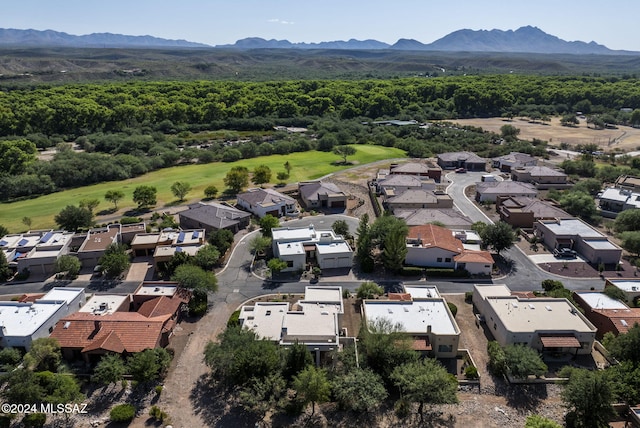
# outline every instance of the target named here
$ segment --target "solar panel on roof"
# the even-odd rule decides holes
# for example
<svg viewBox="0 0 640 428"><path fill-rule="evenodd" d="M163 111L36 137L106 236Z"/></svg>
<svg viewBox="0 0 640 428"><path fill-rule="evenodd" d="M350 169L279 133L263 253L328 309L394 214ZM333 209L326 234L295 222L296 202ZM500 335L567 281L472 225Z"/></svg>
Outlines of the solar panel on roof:
<svg viewBox="0 0 640 428"><path fill-rule="evenodd" d="M26 245L29 241L28 240L23 238L24 239L22 239L18 242L18 246L22 246Z"/></svg>
<svg viewBox="0 0 640 428"><path fill-rule="evenodd" d="M44 235L42 237L40 240L41 243L45 243L53 236L53 232L51 230Z"/></svg>
<svg viewBox="0 0 640 428"><path fill-rule="evenodd" d="M179 253L183 251L183 248L179 246L177 246L175 252L178 253Z"/></svg>
<svg viewBox="0 0 640 428"><path fill-rule="evenodd" d="M192 236L194 240L195 239L199 238L199 231L194 231Z"/></svg>
<svg viewBox="0 0 640 428"><path fill-rule="evenodd" d="M0 246L5 246L9 243L8 242L4 240L0 240Z"/></svg>
<svg viewBox="0 0 640 428"><path fill-rule="evenodd" d="M184 232L180 232L178 236L177 242L180 243L184 242L185 234Z"/></svg>

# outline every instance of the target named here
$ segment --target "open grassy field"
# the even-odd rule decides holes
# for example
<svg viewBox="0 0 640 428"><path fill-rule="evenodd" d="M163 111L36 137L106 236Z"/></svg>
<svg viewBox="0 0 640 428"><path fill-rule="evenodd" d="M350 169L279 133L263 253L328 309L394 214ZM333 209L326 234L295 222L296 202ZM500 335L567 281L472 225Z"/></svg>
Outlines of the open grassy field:
<svg viewBox="0 0 640 428"><path fill-rule="evenodd" d="M342 159L332 153L314 151L254 158L231 163L217 163L181 166L163 169L136 178L115 182L109 182L72 189L23 201L0 204L0 223L14 233L28 229L22 222L22 217L29 217L32 221L31 230L56 227L53 217L67 205L77 205L81 199L97 199L101 201L95 212L107 211L113 208L113 204L104 200L105 191L118 189L123 191L126 197L118 203L118 212L110 215L120 215L137 206L132 200L133 190L140 185L151 185L157 188L157 208L174 205L178 202L169 189L175 181L185 181L191 184L192 188L183 203L195 202L204 198L204 188L210 185L215 185L221 193L225 188L223 179L231 167L238 165L244 166L251 171L257 166L264 164L272 169L272 183L276 182L276 173L285 171L283 164L288 161L292 167L289 182L295 182L315 179L350 167L387 159L407 157L404 151L394 148L370 145L356 145L357 154L346 159L353 165L335 165ZM99 215L97 221L102 221Z"/></svg>
<svg viewBox="0 0 640 428"><path fill-rule="evenodd" d="M580 119L579 125L575 127L566 127L561 125L559 117L554 117L550 122L546 123L538 122L532 124L529 120L518 118L508 121L503 118L469 119L460 119L453 121L462 125L480 127L487 131L499 133L502 126L508 124L520 129L519 139L531 140L535 138L546 141L551 145L559 146L563 142L573 146L580 144L596 144L605 152L616 150L624 152L638 151L640 146L640 129L626 126L620 126L616 129L596 129L587 126L586 120Z"/></svg>

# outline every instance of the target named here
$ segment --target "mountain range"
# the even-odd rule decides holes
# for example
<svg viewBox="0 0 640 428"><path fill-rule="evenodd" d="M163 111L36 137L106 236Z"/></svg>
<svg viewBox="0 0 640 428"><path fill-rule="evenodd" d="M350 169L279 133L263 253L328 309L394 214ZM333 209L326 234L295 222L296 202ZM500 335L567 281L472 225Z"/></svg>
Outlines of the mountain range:
<svg viewBox="0 0 640 428"><path fill-rule="evenodd" d="M293 43L287 40L266 40L262 38L254 37L238 40L234 44L213 46L182 40L171 40L148 36L134 36L106 33L99 33L77 36L51 30L40 31L34 30L0 29L0 47L63 47L86 48L218 48L240 50L271 49L328 50L386 50L409 51L530 53L555 54L598 54L603 55L638 54L638 52L612 50L595 42L567 41L546 33L536 27L527 26L514 30L476 30L464 29L453 32L429 44L425 44L413 39L400 39L392 45L375 40L362 40L334 41L315 43Z"/></svg>

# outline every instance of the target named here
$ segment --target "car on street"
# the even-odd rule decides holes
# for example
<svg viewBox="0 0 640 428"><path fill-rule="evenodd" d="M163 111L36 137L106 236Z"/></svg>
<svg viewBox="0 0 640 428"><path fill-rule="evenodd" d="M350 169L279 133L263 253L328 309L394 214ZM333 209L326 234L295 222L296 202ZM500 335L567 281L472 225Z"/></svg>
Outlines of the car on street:
<svg viewBox="0 0 640 428"><path fill-rule="evenodd" d="M455 173L465 173L468 171L464 168L457 168L456 170L455 168Z"/></svg>
<svg viewBox="0 0 640 428"><path fill-rule="evenodd" d="M569 248L561 248L559 249L557 248L553 250L553 255L557 258L563 258L572 259L577 257L577 255L576 251Z"/></svg>

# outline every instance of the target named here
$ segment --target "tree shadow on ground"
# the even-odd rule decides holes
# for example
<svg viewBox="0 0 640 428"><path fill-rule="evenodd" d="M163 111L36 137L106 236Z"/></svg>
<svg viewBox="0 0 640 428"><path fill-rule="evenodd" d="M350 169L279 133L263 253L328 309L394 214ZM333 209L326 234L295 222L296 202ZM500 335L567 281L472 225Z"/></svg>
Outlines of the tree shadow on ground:
<svg viewBox="0 0 640 428"><path fill-rule="evenodd" d="M496 394L503 395L506 399L509 406L522 411L535 411L542 402L548 397L547 386L546 384L512 384L504 380L500 381L496 381Z"/></svg>
<svg viewBox="0 0 640 428"><path fill-rule="evenodd" d="M131 209L124 212L123 216L132 217L137 217L151 212L151 208L133 208L135 209Z"/></svg>
<svg viewBox="0 0 640 428"><path fill-rule="evenodd" d="M210 374L204 374L198 378L197 382L191 390L190 397L195 413L201 417L206 426L215 427L249 427L256 426L256 419L239 408L233 405L232 395L232 391L218 384L212 380Z"/></svg>
<svg viewBox="0 0 640 428"><path fill-rule="evenodd" d="M172 207L181 205L185 203L185 200L175 200L164 204L163 207Z"/></svg>
<svg viewBox="0 0 640 428"><path fill-rule="evenodd" d="M97 213L97 216L101 216L110 215L116 212L118 210L114 207L111 208L102 210Z"/></svg>
<svg viewBox="0 0 640 428"><path fill-rule="evenodd" d="M513 260L506 258L502 255L494 255L494 259L495 265L498 269L500 273L504 275L509 274L513 274L518 272L517 266Z"/></svg>

